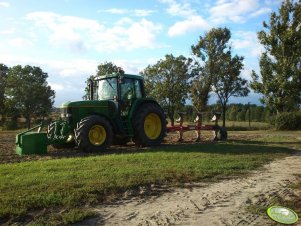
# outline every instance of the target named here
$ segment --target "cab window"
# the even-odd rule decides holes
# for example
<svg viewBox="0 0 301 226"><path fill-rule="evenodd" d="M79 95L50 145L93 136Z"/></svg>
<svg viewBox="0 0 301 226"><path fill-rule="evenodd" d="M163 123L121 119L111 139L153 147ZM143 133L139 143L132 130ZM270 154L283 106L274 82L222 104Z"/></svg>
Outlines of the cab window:
<svg viewBox="0 0 301 226"><path fill-rule="evenodd" d="M115 98L117 95L117 79L115 78L108 78L106 79L100 80L98 83L98 93L97 91L98 96L98 100L114 100L114 96Z"/></svg>

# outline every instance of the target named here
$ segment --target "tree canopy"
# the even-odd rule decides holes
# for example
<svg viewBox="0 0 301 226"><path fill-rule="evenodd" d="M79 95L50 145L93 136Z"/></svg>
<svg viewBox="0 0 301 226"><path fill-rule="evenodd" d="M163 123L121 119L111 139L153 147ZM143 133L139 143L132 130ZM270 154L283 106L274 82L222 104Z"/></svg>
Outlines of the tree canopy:
<svg viewBox="0 0 301 226"><path fill-rule="evenodd" d="M210 92L214 92L217 96L222 107L223 119L223 126L225 126L225 116L227 108L226 107L230 97L233 96L246 96L249 92L247 85L247 80L240 77L240 73L243 68L243 57L236 56L232 57L231 47L229 41L231 37L231 31L227 28L213 28L201 38L196 45L192 47L192 51L199 66L199 74L194 79L191 92L193 104L198 107L199 110L205 110L209 98Z"/></svg>
<svg viewBox="0 0 301 226"><path fill-rule="evenodd" d="M262 55L259 63L260 71L260 75L256 74L254 70L252 74L253 81L250 86L257 92L262 94L261 102L269 107L272 112L277 113L296 110L301 102L301 26L301 2L299 1L287 0L282 3L278 13L275 12L271 13L269 23L263 22L264 29L258 33L258 38L261 44L265 47L265 51Z"/></svg>
<svg viewBox="0 0 301 226"><path fill-rule="evenodd" d="M145 79L145 84L146 90L150 96L154 97L165 108L170 119L172 124L174 123L174 116L175 112L180 110L185 103L185 101L188 97L189 87L189 80L191 76L189 70L191 59L188 59L181 55L182 56L174 57L171 53L170 55L166 55L164 59L159 60L156 64L148 66L142 73Z"/></svg>
<svg viewBox="0 0 301 226"><path fill-rule="evenodd" d="M194 68L196 75L192 83L191 93L192 101L195 107L200 111L205 110L210 96L210 92L212 87L213 77L219 72L220 66L220 57L224 52L227 47L227 43L231 36L229 30L225 28L213 28L203 36L200 36L199 40L197 44L191 47L195 62L196 63Z"/></svg>
<svg viewBox="0 0 301 226"><path fill-rule="evenodd" d="M46 80L48 76L48 73L43 72L41 68L27 65L23 67L18 65L9 69L6 88L5 90L6 102L7 106L9 109L10 114L17 114L22 115L26 118L28 129L31 125L31 117L35 117L47 115L50 111L53 105L54 101L55 93L48 84Z"/></svg>

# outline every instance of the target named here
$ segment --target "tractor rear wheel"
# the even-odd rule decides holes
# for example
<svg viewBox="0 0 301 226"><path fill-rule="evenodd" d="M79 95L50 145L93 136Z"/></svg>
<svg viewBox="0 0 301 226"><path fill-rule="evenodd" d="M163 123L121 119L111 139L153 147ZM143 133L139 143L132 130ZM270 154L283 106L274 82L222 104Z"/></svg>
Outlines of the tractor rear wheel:
<svg viewBox="0 0 301 226"><path fill-rule="evenodd" d="M166 120L164 112L160 106L154 103L148 103L143 105L137 110L133 119L133 123L134 135L133 140L137 146L151 146L160 145L166 135Z"/></svg>
<svg viewBox="0 0 301 226"><path fill-rule="evenodd" d="M79 122L77 127L75 130L75 139L78 146L80 150L87 152L93 152L105 150L110 145L112 141L113 133L112 128L109 122L106 118L99 116L94 115L86 117Z"/></svg>

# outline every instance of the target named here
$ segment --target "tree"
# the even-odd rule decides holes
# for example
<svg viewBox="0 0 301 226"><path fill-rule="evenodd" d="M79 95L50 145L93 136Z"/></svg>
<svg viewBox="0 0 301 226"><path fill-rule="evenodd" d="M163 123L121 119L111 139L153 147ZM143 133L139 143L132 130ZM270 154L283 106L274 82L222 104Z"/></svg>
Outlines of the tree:
<svg viewBox="0 0 301 226"><path fill-rule="evenodd" d="M97 72L95 76L95 77L99 77L104 75L111 74L115 72L117 73L119 71L120 67L116 66L114 63L110 62L106 62L99 64L97 68Z"/></svg>
<svg viewBox="0 0 301 226"><path fill-rule="evenodd" d="M269 23L263 22L264 30L258 32L258 38L260 43L264 46L265 50L260 59L260 76L253 71L252 76L253 80L251 86L256 92L262 94L261 102L267 105L271 112L277 113L296 110L301 102L301 30L300 26L301 20L301 2L299 1L287 0L282 3L278 13L272 12L271 14Z"/></svg>
<svg viewBox="0 0 301 226"><path fill-rule="evenodd" d="M175 57L171 55L166 55L164 60L159 60L156 64L150 65L141 73L145 79L145 85L147 93L155 98L167 111L168 116L171 120L171 124L174 125L174 116L175 112L180 110L185 103L186 98L188 98L189 84L189 80L191 76L189 70L191 59L188 59L181 55L182 56Z"/></svg>
<svg viewBox="0 0 301 226"><path fill-rule="evenodd" d="M41 68L27 65L23 67L19 65L10 68L8 75L7 84L5 91L5 95L7 96L7 105L10 111L14 112L14 114L18 113L24 116L26 120L28 129L31 125L31 118L33 117L46 116L50 112L54 102L55 93L48 84L46 80L48 77L47 73L43 72Z"/></svg>
<svg viewBox="0 0 301 226"><path fill-rule="evenodd" d="M232 59L231 54L231 49L227 53L221 54L221 66L219 71L214 77L212 86L213 92L215 92L218 97L220 103L222 107L223 127L225 127L225 123L227 107L228 102L230 97L238 97L247 96L249 92L248 84L247 80L240 77L240 74L243 67L243 57L235 56Z"/></svg>
<svg viewBox="0 0 301 226"><path fill-rule="evenodd" d="M0 109L1 119L1 123L4 123L5 119L5 93L5 89L7 82L8 72L9 68L5 65L4 64L0 64Z"/></svg>
<svg viewBox="0 0 301 226"><path fill-rule="evenodd" d="M114 63L110 62L106 62L99 64L97 68L96 75L90 75L87 79L85 83L86 83L85 94L83 97L83 99L88 100L90 95L89 96L90 91L89 84L90 80L92 80L100 77L106 75L119 72L120 68L121 67L116 66Z"/></svg>
<svg viewBox="0 0 301 226"><path fill-rule="evenodd" d="M219 60L220 56L228 46L226 44L230 38L230 31L225 28L213 28L207 33L202 37L201 35L197 44L191 47L194 58L196 62L196 66L195 73L198 75L193 78L191 93L192 101L195 107L199 110L205 110L209 100L213 77L219 72L220 66Z"/></svg>
<svg viewBox="0 0 301 226"><path fill-rule="evenodd" d="M229 41L231 37L231 31L227 28L213 28L203 37L201 37L197 45L192 47L193 54L197 56L202 61L202 65L199 76L193 83L199 85L191 87L200 87L199 92L196 92L192 89L193 100L194 104L198 102L204 107L207 103L210 91L213 91L217 96L222 107L223 121L223 126L225 127L227 104L231 96L246 96L250 90L247 87L247 80L240 77L240 73L243 67L243 57L236 56L232 57Z"/></svg>

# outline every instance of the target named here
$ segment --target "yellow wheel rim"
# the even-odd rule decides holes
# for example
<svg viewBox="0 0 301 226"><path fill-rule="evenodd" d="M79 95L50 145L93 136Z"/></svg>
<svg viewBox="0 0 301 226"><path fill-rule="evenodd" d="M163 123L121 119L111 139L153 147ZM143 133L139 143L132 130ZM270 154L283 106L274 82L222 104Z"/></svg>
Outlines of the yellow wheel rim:
<svg viewBox="0 0 301 226"><path fill-rule="evenodd" d="M100 125L94 125L90 130L88 135L90 143L96 146L100 146L101 145L105 142L106 138L106 131L104 127Z"/></svg>
<svg viewBox="0 0 301 226"><path fill-rule="evenodd" d="M144 131L146 135L149 139L153 140L159 137L161 133L162 128L161 121L160 117L156 114L155 113L151 113L147 115L144 122Z"/></svg>

